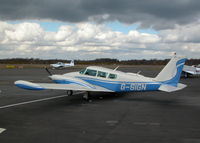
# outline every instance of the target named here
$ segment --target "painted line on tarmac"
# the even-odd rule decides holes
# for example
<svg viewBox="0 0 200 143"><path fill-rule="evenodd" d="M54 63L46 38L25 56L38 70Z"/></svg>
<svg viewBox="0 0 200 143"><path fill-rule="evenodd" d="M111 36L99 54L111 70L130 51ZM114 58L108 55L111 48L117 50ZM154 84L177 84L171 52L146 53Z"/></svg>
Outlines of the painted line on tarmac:
<svg viewBox="0 0 200 143"><path fill-rule="evenodd" d="M145 125L156 126L160 126L160 123L154 122L134 122L135 125Z"/></svg>
<svg viewBox="0 0 200 143"><path fill-rule="evenodd" d="M6 129L2 128L0 128L0 134L4 132Z"/></svg>
<svg viewBox="0 0 200 143"><path fill-rule="evenodd" d="M40 99L29 101L22 102L18 103L12 104L1 106L0 105L0 109L3 109L13 107L27 104L39 102L50 100L60 98L66 97L69 95L61 95L59 96L46 98ZM76 92L78 93L74 93L73 95L77 95L82 93L84 92Z"/></svg>

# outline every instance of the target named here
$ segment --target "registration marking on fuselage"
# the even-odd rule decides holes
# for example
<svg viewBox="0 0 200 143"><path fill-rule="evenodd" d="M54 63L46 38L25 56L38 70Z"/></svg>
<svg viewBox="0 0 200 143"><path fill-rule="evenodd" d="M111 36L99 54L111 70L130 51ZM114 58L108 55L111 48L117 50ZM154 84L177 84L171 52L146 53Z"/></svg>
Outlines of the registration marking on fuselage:
<svg viewBox="0 0 200 143"><path fill-rule="evenodd" d="M127 90L134 91L142 91L146 90L146 88L147 84L145 83L132 83L130 84L125 83L121 84L121 88L120 86L121 91Z"/></svg>

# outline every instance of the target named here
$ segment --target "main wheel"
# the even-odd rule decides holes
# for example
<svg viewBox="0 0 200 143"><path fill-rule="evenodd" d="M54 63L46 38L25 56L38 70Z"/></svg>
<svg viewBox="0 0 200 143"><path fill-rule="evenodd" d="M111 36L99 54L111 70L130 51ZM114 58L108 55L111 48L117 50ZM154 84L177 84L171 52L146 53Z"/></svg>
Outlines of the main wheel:
<svg viewBox="0 0 200 143"><path fill-rule="evenodd" d="M67 92L66 92L68 96L70 96L74 93L73 92L72 90L67 90Z"/></svg>
<svg viewBox="0 0 200 143"><path fill-rule="evenodd" d="M188 78L189 76L189 74L185 72L184 75L185 78Z"/></svg>

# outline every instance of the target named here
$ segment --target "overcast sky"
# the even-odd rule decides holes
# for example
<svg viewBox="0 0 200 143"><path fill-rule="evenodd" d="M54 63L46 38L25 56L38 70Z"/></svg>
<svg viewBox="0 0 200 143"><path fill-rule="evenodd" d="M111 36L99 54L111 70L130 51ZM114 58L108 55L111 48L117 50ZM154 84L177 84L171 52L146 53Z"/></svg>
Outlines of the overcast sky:
<svg viewBox="0 0 200 143"><path fill-rule="evenodd" d="M110 0L25 0L0 0L0 58L35 58L48 59L52 58L73 59L117 58L120 59L135 59L168 58L175 52L180 55L184 55L190 58L200 58L200 0Z"/></svg>

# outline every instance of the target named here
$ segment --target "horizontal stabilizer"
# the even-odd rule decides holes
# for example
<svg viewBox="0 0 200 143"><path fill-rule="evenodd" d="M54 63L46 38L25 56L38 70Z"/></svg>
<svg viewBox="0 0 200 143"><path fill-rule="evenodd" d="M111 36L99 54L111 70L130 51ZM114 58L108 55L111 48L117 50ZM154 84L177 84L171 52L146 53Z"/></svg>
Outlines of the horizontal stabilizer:
<svg viewBox="0 0 200 143"><path fill-rule="evenodd" d="M178 82L177 86L173 86L166 84L162 84L159 88L160 91L171 92L175 91L180 90L186 87L187 85L179 83Z"/></svg>

